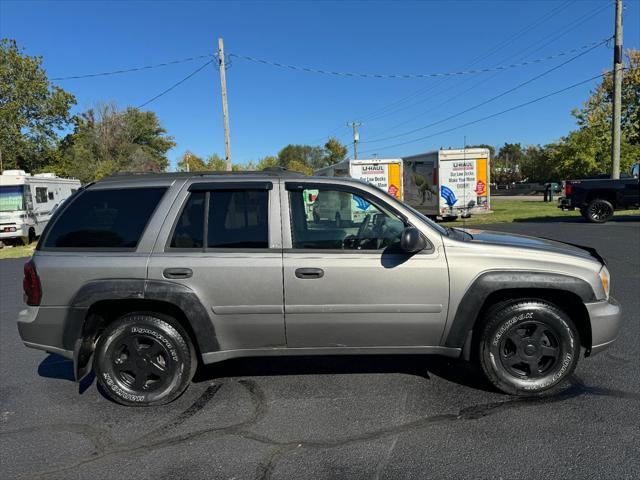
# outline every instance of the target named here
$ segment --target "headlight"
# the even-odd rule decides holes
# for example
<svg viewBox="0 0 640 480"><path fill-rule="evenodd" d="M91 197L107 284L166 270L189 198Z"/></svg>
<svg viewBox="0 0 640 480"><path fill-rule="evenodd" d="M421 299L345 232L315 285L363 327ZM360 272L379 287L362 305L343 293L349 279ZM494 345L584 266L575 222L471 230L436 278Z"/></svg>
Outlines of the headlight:
<svg viewBox="0 0 640 480"><path fill-rule="evenodd" d="M610 286L610 274L606 266L603 266L601 270L600 271L599 275L603 289L604 292L607 299L609 298Z"/></svg>

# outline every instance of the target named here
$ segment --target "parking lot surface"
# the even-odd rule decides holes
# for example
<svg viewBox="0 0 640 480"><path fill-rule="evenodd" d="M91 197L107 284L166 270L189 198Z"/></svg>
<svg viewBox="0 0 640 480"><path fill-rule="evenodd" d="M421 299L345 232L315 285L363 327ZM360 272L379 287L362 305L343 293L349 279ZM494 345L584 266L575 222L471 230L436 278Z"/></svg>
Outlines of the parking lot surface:
<svg viewBox="0 0 640 480"><path fill-rule="evenodd" d="M21 283L23 259L0 261L0 478L142 479L259 478L375 478L640 478L640 223L638 216L622 218L604 225L586 224L577 219L562 223L528 223L493 225L487 228L539 236L595 247L608 262L612 275L612 295L621 302L625 315L621 338L606 352L580 362L569 390L554 397L540 400L509 397L491 390L475 368L458 361L424 356L238 359L201 370L187 392L167 407L125 408L105 400L92 381L79 386L72 381L72 364L61 357L25 348L19 340L14 318L22 307Z"/></svg>

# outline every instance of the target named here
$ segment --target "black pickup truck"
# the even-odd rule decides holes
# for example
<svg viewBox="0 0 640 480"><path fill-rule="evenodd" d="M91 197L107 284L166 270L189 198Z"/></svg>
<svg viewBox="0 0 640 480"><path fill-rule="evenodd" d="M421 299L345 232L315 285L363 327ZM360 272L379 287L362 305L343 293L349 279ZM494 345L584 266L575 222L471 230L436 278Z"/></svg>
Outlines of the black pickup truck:
<svg viewBox="0 0 640 480"><path fill-rule="evenodd" d="M559 207L563 210L572 210L579 209L582 216L587 220L594 223L604 223L612 218L615 210L620 210L640 208L640 162L633 165L629 176L618 180L606 179L595 179L567 180L565 184L565 196L559 199Z"/></svg>

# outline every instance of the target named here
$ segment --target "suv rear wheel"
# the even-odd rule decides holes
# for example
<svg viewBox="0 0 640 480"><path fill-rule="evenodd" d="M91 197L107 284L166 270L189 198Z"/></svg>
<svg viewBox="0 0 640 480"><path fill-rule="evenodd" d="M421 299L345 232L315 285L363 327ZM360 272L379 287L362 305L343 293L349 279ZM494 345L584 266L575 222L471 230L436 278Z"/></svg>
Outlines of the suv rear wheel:
<svg viewBox="0 0 640 480"><path fill-rule="evenodd" d="M132 406L145 406L166 404L174 400L185 391L194 374L197 364L195 352L187 334L178 322L171 317L157 313L137 312L128 314L109 324L98 340L94 360L94 367L99 384L105 394L117 403Z"/></svg>
<svg viewBox="0 0 640 480"><path fill-rule="evenodd" d="M490 382L503 392L514 395L525 395L534 396L552 393L563 388L577 365L580 349L579 335L571 319L553 304L542 300L531 299L527 300L503 302L495 305L487 311L479 346L480 362L483 370Z"/></svg>

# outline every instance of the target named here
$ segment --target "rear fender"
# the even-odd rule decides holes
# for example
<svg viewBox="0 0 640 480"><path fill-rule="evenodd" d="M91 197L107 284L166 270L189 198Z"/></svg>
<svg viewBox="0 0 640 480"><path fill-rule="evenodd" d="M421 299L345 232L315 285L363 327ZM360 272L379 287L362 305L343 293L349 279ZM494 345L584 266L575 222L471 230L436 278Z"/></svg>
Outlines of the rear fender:
<svg viewBox="0 0 640 480"><path fill-rule="evenodd" d="M74 299L67 327L64 333L65 345L70 345L73 350L74 372L77 381L81 381L92 369L92 359L99 333L110 319L104 318L91 309L99 302L108 301L140 301L141 308L144 309L144 300L153 300L170 304L182 311L194 335L194 339L200 352L218 351L219 347L211 318L194 291L184 285L166 281L154 281L138 279L108 279L90 282L83 286Z"/></svg>

